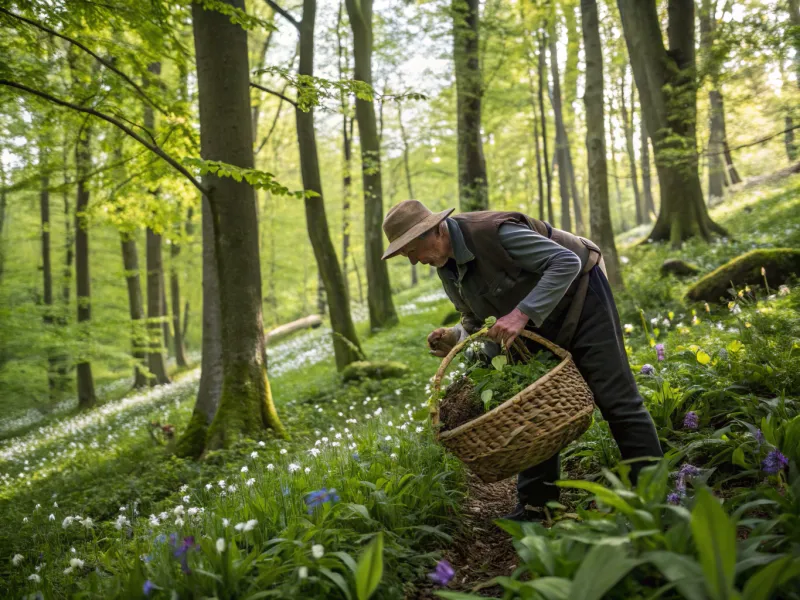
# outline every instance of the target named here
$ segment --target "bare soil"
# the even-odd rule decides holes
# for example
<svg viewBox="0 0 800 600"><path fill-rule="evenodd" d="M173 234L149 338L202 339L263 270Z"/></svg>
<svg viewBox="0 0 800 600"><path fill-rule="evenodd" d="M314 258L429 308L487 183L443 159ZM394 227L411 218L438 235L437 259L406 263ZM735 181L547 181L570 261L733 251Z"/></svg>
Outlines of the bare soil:
<svg viewBox="0 0 800 600"><path fill-rule="evenodd" d="M484 411L480 400L475 397L473 384L468 378L463 377L449 386L444 397L440 402L439 415L443 431L454 429L482 415Z"/></svg>

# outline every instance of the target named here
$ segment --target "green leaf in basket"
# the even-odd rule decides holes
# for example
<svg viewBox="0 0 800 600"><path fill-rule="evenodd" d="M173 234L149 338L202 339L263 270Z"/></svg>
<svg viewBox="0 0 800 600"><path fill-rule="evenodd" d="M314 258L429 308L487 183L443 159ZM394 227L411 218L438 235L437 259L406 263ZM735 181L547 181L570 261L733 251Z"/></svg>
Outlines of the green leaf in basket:
<svg viewBox="0 0 800 600"><path fill-rule="evenodd" d="M501 372L503 368L507 363L507 359L506 355L501 354L494 357L491 362L495 369Z"/></svg>
<svg viewBox="0 0 800 600"><path fill-rule="evenodd" d="M493 397L494 393L491 389L485 389L481 394L481 399L484 405L484 409L488 411L488 405L491 401Z"/></svg>

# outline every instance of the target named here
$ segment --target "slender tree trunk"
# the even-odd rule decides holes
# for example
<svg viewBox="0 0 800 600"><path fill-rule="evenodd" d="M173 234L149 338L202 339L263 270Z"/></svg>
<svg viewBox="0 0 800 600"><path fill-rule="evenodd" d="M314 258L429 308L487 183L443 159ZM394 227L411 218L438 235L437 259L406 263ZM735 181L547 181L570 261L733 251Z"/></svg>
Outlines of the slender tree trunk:
<svg viewBox="0 0 800 600"><path fill-rule="evenodd" d="M609 147L609 153L611 158L612 168L612 177L614 181L615 189L616 201L620 222L620 231L624 232L628 230L623 207L617 164L615 146L615 130L610 114L609 116L609 136L610 140Z"/></svg>
<svg viewBox="0 0 800 600"><path fill-rule="evenodd" d="M586 75L584 99L587 131L586 140L588 167L591 237L601 248L606 266L609 282L616 287L622 287L623 283L610 215L604 126L603 61L596 0L581 0L580 4L586 66Z"/></svg>
<svg viewBox="0 0 800 600"><path fill-rule="evenodd" d="M362 353L350 312L349 301L344 280L329 231L325 209L315 133L313 108L305 112L297 108L296 113L296 126L304 191L313 193L313 197L305 197L307 229L318 267L318 288L322 297L318 302L320 314L324 314L324 296L327 295L337 369L341 370L350 363L360 359ZM314 34L316 11L316 0L303 0L303 18L300 25L300 61L298 73L300 77L312 77L314 73Z"/></svg>
<svg viewBox="0 0 800 600"><path fill-rule="evenodd" d="M260 435L265 428L273 428L280 436L286 436L273 402L267 374L267 361L262 310L262 287L258 249L258 227L254 189L245 182L209 174L202 179L206 187L213 221L220 303L223 382L218 409L208 430L207 448L214 449L229 445L244 436ZM252 168L254 164L249 89L249 73L246 31L220 12L203 9L200 4L192 4L192 12L199 97L202 159L226 162L242 168ZM244 0L226 0L226 4L243 10Z"/></svg>
<svg viewBox="0 0 800 600"><path fill-rule="evenodd" d="M723 196L726 183L724 159L724 147L722 141L722 133L721 94L716 90L709 90L709 128L708 159L708 198L719 197Z"/></svg>
<svg viewBox="0 0 800 600"><path fill-rule="evenodd" d="M72 267L75 242L72 229L73 223L73 217L71 213L69 190L69 172L68 168L69 146L66 131L62 147L62 158L63 178L62 193L65 236L64 237L64 261L61 280L62 287L61 292L62 304L57 321L59 326L66 326L68 322L70 298L72 286ZM58 388L61 393L66 392L70 387L70 364L69 357L65 354L61 354L58 359Z"/></svg>
<svg viewBox="0 0 800 600"><path fill-rule="evenodd" d="M46 328L51 328L54 322L53 305L53 294L51 256L50 220L49 167L45 140L40 147L41 190L40 195L41 243L44 312L43 319ZM52 404L57 398L57 372L58 360L52 349L48 343L48 370L47 374L49 397ZM0 234L2 231L2 224L0 220ZM1 181L0 186L5 184Z"/></svg>
<svg viewBox="0 0 800 600"><path fill-rule="evenodd" d="M636 220L636 225L641 225L647 222L644 212L642 202L639 191L636 164L633 141L634 92L632 85L631 91L630 120L626 103L625 94L625 71L623 71L620 80L619 96L620 100L621 115L626 143L626 150L628 157L630 168L630 176L633 188Z"/></svg>
<svg viewBox="0 0 800 600"><path fill-rule="evenodd" d="M356 263L355 255L351 254L354 270L356 274L357 282L359 293L359 302L363 307L364 301L363 290L361 277L357 262Z"/></svg>
<svg viewBox="0 0 800 600"><path fill-rule="evenodd" d="M3 168L2 161L0 161L0 282L2 282L4 272L5 252L4 226L5 222L7 205L7 198L5 170ZM0 147L0 154L2 151L2 147Z"/></svg>
<svg viewBox="0 0 800 600"><path fill-rule="evenodd" d="M213 219L208 199L204 195L201 206L202 230L202 346L200 383L192 416L184 433L178 441L176 451L178 455L197 458L204 452L207 432L216 414L222 392L224 373L222 355L222 322Z"/></svg>
<svg viewBox="0 0 800 600"><path fill-rule="evenodd" d="M132 354L136 363L134 367L134 389L148 386L148 376L146 370L147 348L147 332L142 326L145 316L140 280L137 244L133 234L121 232L121 249L128 293L129 313L131 320Z"/></svg>
<svg viewBox="0 0 800 600"><path fill-rule="evenodd" d="M532 111L533 133L533 140L535 152L536 168L538 188L538 203L539 207L538 216L541 221L545 220L545 207L544 184L543 180L539 139L537 107L536 93L534 87L534 76L529 66L528 68L529 97Z"/></svg>
<svg viewBox="0 0 800 600"><path fill-rule="evenodd" d="M649 138L645 122L642 114L640 111L640 149L642 177L643 195L646 218L649 220L656 216L656 211L653 198L651 176L649 149Z"/></svg>
<svg viewBox="0 0 800 600"><path fill-rule="evenodd" d="M403 145L403 157L408 195L408 199L414 199L415 195L413 190L412 179L410 168L410 145L403 121L402 112L402 104L398 103L398 121L401 134L401 138ZM414 286L418 284L418 278L416 264L411 264L411 285Z"/></svg>
<svg viewBox="0 0 800 600"><path fill-rule="evenodd" d="M177 367L187 367L188 363L185 352L183 333L181 327L181 302L179 273L177 267L181 250L181 246L176 238L170 246L170 283L173 332L173 344L176 360ZM191 208L188 217L191 220Z"/></svg>
<svg viewBox="0 0 800 600"><path fill-rule="evenodd" d="M465 212L489 209L487 174L481 135L481 120L482 78L479 55L479 16L480 4L479 0L452 0L451 9L453 20L454 59L456 81L457 103L458 161L460 210Z"/></svg>
<svg viewBox="0 0 800 600"><path fill-rule="evenodd" d="M553 107L556 132L556 152L558 164L558 174L561 203L561 230L572 231L572 225L570 212L571 204L569 170L566 154L568 150L568 146L562 113L560 79L558 64L556 42L556 37L555 33L549 43L551 75L553 80L552 85L551 103Z"/></svg>
<svg viewBox="0 0 800 600"><path fill-rule="evenodd" d="M796 160L800 152L798 145L795 141L793 126L793 120L791 116L785 116L784 121L785 130L784 137L784 144L788 159L792 161Z"/></svg>
<svg viewBox="0 0 800 600"><path fill-rule="evenodd" d="M795 52L793 61L796 73L796 83L800 88L800 0L788 0L787 5L792 29L790 37ZM792 162L796 160L800 157L800 144L796 143L793 127L794 116L797 111L796 110L785 116L785 125L784 144L788 159ZM726 144L726 157L730 155Z"/></svg>
<svg viewBox="0 0 800 600"><path fill-rule="evenodd" d="M664 47L655 0L618 0L626 43L648 130L654 142L655 161L660 183L661 205L659 216L649 237L654 240L670 240L673 247L680 247L683 241L695 235L708 240L713 232L723 234L725 230L711 220L704 201L698 171L696 136L695 14L694 0L668 0L668 23L669 53Z"/></svg>
<svg viewBox="0 0 800 600"><path fill-rule="evenodd" d="M75 154L77 181L77 193L75 223L75 236L77 315L84 353L87 349L90 333L88 326L91 319L91 302L89 258L88 220L86 216L90 194L87 184L88 173L91 169L91 158L90 149L92 133L91 124L87 120L80 132ZM78 406L82 409L87 409L96 405L96 399L91 364L85 355L79 358L77 362Z"/></svg>
<svg viewBox="0 0 800 600"><path fill-rule="evenodd" d="M366 265L368 288L368 300L371 330L376 330L396 324L398 319L392 298L388 269L385 261L380 260L383 253L383 234L382 227L383 215L380 147L378 139L374 105L371 100L356 99L356 114L360 137L363 189L365 204L364 220ZM372 24L372 0L345 0L354 38L354 78L372 86L372 51L373 47Z"/></svg>
<svg viewBox="0 0 800 600"><path fill-rule="evenodd" d="M546 86L546 62L545 58L546 46L546 37L543 32L539 37L538 60L538 88L539 110L540 118L541 122L544 165L544 172L546 183L546 192L547 220L552 224L554 219L552 203L552 191L550 165L548 155L547 138L546 115L544 107L544 90Z"/></svg>
<svg viewBox="0 0 800 600"><path fill-rule="evenodd" d="M343 171L342 182L343 186L342 201L342 268L345 287L349 301L348 259L350 244L350 212L352 180L352 147L353 119L351 112L351 106L350 95L343 89L340 94L342 117L343 149ZM338 9L336 30L337 36L337 48L339 80L344 80L349 72L349 63L346 51L346 45L342 43L342 19L344 7L344 0L340 0Z"/></svg>

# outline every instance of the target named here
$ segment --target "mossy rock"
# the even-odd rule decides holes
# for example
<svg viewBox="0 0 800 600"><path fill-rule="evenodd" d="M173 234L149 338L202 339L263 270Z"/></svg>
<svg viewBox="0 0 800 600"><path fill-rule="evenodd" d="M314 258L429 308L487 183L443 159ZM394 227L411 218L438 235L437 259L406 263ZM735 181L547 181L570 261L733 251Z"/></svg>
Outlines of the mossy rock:
<svg viewBox="0 0 800 600"><path fill-rule="evenodd" d="M461 312L454 310L448 312L442 320L441 325L446 326L453 325L459 322L461 318Z"/></svg>
<svg viewBox="0 0 800 600"><path fill-rule="evenodd" d="M761 273L762 266L765 270L767 281L770 287L776 289L792 275L800 275L800 250L784 248L775 249L759 249L751 251L732 260L706 275L694 284L686 293L688 300L714 302L731 300L728 291L732 282L734 286L757 285L765 283Z"/></svg>
<svg viewBox="0 0 800 600"><path fill-rule="evenodd" d="M409 368L405 364L394 361L356 361L346 366L342 373L344 381L356 381L366 379L384 379L404 376L409 372Z"/></svg>
<svg viewBox="0 0 800 600"><path fill-rule="evenodd" d="M660 268L660 272L662 276L673 274L680 277L683 276L690 276L698 273L702 270L697 266L680 259L667 259L662 264Z"/></svg>

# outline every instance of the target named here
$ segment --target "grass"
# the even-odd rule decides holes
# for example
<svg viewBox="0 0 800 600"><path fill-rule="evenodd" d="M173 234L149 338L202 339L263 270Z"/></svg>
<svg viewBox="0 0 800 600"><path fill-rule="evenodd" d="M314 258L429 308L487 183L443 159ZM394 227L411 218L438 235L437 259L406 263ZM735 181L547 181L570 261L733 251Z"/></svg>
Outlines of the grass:
<svg viewBox="0 0 800 600"><path fill-rule="evenodd" d="M265 436L207 456L200 462L178 459L169 451L174 441L161 426L171 424L179 435L188 422L196 389L197 371L185 372L171 385L121 399L116 389L99 408L84 414L53 414L13 432L0 447L0 595L14 597L39 593L45 597L169 597L173 591L181 597L358 598L364 570L356 566L371 542L381 535L383 575L374 597L403 599L434 566L456 530L465 487L463 467L436 445L426 424L429 381L440 361L423 350L426 333L439 326L451 309L435 279L423 279L419 287L395 294L401 325L370 336L361 322L359 330L367 358L397 360L408 365L409 373L401 378L344 385L334 370L329 332L322 328L291 337L269 350L271 384L280 416L293 437L287 443ZM716 577L701 540L733 528L735 577L724 585L741 591L772 562L791 570L800 539L800 416L800 324L798 291L769 300L757 289L736 299L736 313L725 306L686 306L680 299L692 279L660 278L657 271L664 258L677 255L663 245L622 246L627 287L618 297L632 367L638 374L647 363L654 369L637 377L668 454L664 462L632 490L606 425L600 420L564 454L566 471L585 480L569 482L562 499L576 509L582 521L559 518L548 528L506 524L520 552L519 571L501 582L510 597L543 597L543 579L568 598L589 581L612 598L646 597L659 585L663 597L717 598L709 583ZM777 186L748 191L712 213L735 236L710 246L691 242L678 255L709 270L756 245L800 246L800 177ZM790 463L773 474L763 470L771 452L780 450ZM719 510L702 495L707 487L726 502ZM672 578L679 564L694 591ZM685 426L688 412L697 416L697 427ZM686 464L699 469L695 475L680 475ZM664 343L665 359L660 362L655 345ZM779 597L797 598L788 584ZM600 574L619 574L600 585ZM699 524L718 523L706 531Z"/></svg>

